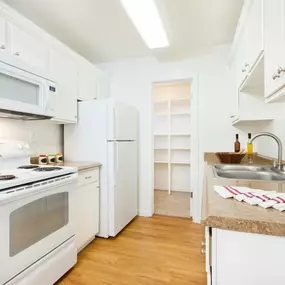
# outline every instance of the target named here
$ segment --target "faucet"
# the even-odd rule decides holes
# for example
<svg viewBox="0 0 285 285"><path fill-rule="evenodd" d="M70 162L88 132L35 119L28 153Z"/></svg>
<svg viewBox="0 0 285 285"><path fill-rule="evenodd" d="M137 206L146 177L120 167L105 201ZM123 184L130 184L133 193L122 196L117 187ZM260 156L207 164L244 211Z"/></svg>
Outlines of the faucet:
<svg viewBox="0 0 285 285"><path fill-rule="evenodd" d="M255 139L262 136L265 136L273 138L277 143L278 147L278 159L277 166L274 162L274 168L276 168L280 170L283 170L282 159L282 143L280 139L275 135L271 133L267 132L262 132L252 137L252 139L250 141L251 145Z"/></svg>

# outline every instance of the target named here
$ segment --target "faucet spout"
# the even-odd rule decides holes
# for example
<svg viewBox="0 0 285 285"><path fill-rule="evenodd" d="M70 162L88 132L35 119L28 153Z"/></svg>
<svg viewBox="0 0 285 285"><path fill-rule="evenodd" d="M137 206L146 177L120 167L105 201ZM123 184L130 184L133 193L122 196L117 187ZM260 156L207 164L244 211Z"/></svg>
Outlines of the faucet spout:
<svg viewBox="0 0 285 285"><path fill-rule="evenodd" d="M259 137L264 136L270 137L274 139L277 143L278 147L278 168L281 169L282 167L282 143L280 139L275 135L271 133L267 132L262 132L252 137L252 140L251 138L250 143L254 143L252 142Z"/></svg>

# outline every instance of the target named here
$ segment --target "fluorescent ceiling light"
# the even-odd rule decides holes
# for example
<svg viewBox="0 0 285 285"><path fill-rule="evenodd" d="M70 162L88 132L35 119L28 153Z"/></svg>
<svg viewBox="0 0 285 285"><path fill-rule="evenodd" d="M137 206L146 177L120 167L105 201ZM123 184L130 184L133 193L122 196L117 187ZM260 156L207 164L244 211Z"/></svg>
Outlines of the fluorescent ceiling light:
<svg viewBox="0 0 285 285"><path fill-rule="evenodd" d="M122 5L133 22L141 36L150 49L159 48L169 46L169 44L166 33L163 26L158 10L155 4L154 0L121 0Z"/></svg>

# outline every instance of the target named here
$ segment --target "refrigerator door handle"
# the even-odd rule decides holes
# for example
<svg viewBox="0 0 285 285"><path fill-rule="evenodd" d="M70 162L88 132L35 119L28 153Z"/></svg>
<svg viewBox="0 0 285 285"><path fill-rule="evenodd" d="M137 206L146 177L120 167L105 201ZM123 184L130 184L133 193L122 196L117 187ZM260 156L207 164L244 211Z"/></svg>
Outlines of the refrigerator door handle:
<svg viewBox="0 0 285 285"><path fill-rule="evenodd" d="M116 143L116 171L115 174L117 179L117 175L119 166L119 162L118 147L118 143Z"/></svg>
<svg viewBox="0 0 285 285"><path fill-rule="evenodd" d="M119 164L118 159L119 159L118 152L118 144L119 143L115 142L114 147L114 160L115 158L114 165L114 186L116 186L116 182L118 170L119 165L117 164Z"/></svg>

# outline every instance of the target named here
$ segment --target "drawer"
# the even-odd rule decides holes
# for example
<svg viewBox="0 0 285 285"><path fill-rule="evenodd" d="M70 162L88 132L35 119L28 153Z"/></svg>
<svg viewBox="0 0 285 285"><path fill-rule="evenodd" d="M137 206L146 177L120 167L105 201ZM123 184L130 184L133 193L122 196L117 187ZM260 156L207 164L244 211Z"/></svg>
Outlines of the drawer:
<svg viewBox="0 0 285 285"><path fill-rule="evenodd" d="M96 168L91 170L90 170L79 172L78 179L78 186L95 182L99 182L99 167Z"/></svg>

